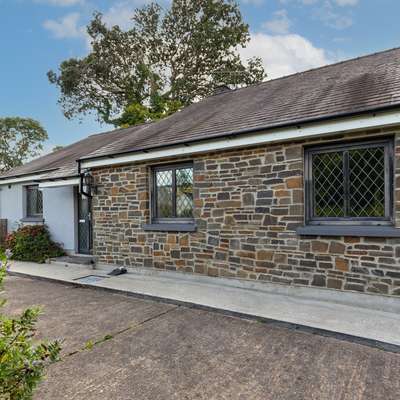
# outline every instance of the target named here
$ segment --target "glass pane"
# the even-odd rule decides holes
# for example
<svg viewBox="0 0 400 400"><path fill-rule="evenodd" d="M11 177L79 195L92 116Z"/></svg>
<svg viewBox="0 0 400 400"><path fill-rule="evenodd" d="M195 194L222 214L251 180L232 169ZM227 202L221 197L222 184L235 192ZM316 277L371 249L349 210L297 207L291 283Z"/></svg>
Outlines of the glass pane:
<svg viewBox="0 0 400 400"><path fill-rule="evenodd" d="M384 147L371 148L359 149L349 151L349 166L350 172L349 176L350 210L350 216L355 217L385 217L385 172Z"/></svg>
<svg viewBox="0 0 400 400"><path fill-rule="evenodd" d="M34 216L41 215L42 213L43 208L42 193L38 188L39 187L32 186L26 188L27 213L27 216Z"/></svg>
<svg viewBox="0 0 400 400"><path fill-rule="evenodd" d="M345 215L344 206L344 187L343 164L343 152L328 152L314 155L312 161L314 185L314 217L342 217Z"/></svg>
<svg viewBox="0 0 400 400"><path fill-rule="evenodd" d="M182 169L177 169L176 172L176 211L176 216L180 218L193 218L193 168L184 168Z"/></svg>
<svg viewBox="0 0 400 400"><path fill-rule="evenodd" d="M41 190L37 190L37 214L42 214L43 212L43 201L42 192Z"/></svg>
<svg viewBox="0 0 400 400"><path fill-rule="evenodd" d="M33 195L33 191L31 188L27 188L26 190L27 212L27 216L32 216L33 214L33 201L34 203Z"/></svg>
<svg viewBox="0 0 400 400"><path fill-rule="evenodd" d="M157 218L169 218L173 217L172 192L172 170L166 170L164 171L156 171L157 199Z"/></svg>

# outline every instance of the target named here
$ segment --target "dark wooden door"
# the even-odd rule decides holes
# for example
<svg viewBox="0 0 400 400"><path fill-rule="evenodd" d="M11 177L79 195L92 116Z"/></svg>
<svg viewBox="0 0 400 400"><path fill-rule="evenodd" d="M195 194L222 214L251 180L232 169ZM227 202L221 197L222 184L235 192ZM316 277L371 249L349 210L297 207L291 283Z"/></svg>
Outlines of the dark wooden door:
<svg viewBox="0 0 400 400"><path fill-rule="evenodd" d="M78 249L79 253L84 254L91 254L92 248L92 234L91 211L91 199L78 193Z"/></svg>

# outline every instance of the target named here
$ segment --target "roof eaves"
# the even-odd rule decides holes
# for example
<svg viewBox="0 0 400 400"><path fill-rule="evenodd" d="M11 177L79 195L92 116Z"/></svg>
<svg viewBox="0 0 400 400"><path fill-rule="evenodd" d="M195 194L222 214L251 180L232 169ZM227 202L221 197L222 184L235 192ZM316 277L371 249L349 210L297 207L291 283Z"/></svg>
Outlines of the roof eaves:
<svg viewBox="0 0 400 400"><path fill-rule="evenodd" d="M66 180L77 178L81 175L77 174L73 174L75 175L70 175L51 177L47 177L45 176L41 178L35 179L35 182L51 181Z"/></svg>
<svg viewBox="0 0 400 400"><path fill-rule="evenodd" d="M147 152L153 150L171 147L178 145L182 145L201 142L218 139L218 138L231 137L243 134L247 134L259 132L263 132L275 129L286 128L293 126L295 127L300 125L326 121L329 120L349 117L392 110L397 108L400 109L400 101L399 103L353 111L333 114L317 117L301 119L300 120L259 127L243 129L237 131L233 131L211 136L200 138L194 138L189 140L173 142L161 145L139 148L132 150L125 150L102 155L86 156L80 158L76 161L81 162L87 160L101 159L106 158L113 158L122 155L140 152Z"/></svg>
<svg viewBox="0 0 400 400"><path fill-rule="evenodd" d="M12 179L16 178L32 176L40 174L48 173L56 170L60 168L53 168L51 169L40 170L34 171L30 171L30 172L13 175L1 175L0 177L0 181Z"/></svg>

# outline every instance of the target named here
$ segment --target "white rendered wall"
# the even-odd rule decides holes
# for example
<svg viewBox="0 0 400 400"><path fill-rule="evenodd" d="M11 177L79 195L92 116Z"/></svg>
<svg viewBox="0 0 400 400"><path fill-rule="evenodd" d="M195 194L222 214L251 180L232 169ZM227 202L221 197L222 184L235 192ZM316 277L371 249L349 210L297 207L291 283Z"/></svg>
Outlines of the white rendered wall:
<svg viewBox="0 0 400 400"><path fill-rule="evenodd" d="M75 251L75 225L76 221L75 208L75 203L74 186L63 186L65 187L49 188L43 188L43 216L45 223L48 227L54 241L61 244L66 251Z"/></svg>
<svg viewBox="0 0 400 400"><path fill-rule="evenodd" d="M61 244L64 249L68 251L74 251L76 246L75 243L75 227L76 223L75 204L74 186L63 186L65 187L45 188L41 189L43 194L43 216L44 222L48 227L53 240ZM20 183L12 184L10 188L6 185L0 185L0 218L7 219L8 232L15 230L21 222L21 219L25 218L25 194L24 187L30 183L28 182ZM29 222L24 222L24 224L35 224L31 221Z"/></svg>
<svg viewBox="0 0 400 400"><path fill-rule="evenodd" d="M22 184L13 184L9 189L9 185L0 186L0 219L7 219L7 223L8 231L9 232L17 228L20 221L24 216L24 192Z"/></svg>

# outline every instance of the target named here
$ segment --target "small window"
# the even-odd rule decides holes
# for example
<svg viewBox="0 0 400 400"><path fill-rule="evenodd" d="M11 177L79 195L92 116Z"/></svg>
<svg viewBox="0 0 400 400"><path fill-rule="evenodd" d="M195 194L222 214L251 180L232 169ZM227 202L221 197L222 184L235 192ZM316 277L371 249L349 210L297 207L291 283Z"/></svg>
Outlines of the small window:
<svg viewBox="0 0 400 400"><path fill-rule="evenodd" d="M362 224L392 224L393 206L392 186L393 178L393 148L391 140L380 140L380 141L357 143L335 146L329 146L307 149L305 153L306 165L306 219L309 224L337 224L341 223Z"/></svg>
<svg viewBox="0 0 400 400"><path fill-rule="evenodd" d="M37 185L33 185L29 186L26 186L26 217L42 217L43 213L43 206L42 193L39 189Z"/></svg>
<svg viewBox="0 0 400 400"><path fill-rule="evenodd" d="M181 164L177 165L157 167L153 169L153 195L152 212L153 222L187 221L193 219L193 168L192 164Z"/></svg>

